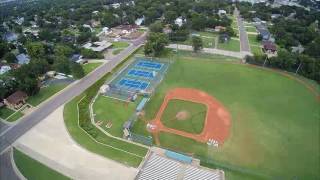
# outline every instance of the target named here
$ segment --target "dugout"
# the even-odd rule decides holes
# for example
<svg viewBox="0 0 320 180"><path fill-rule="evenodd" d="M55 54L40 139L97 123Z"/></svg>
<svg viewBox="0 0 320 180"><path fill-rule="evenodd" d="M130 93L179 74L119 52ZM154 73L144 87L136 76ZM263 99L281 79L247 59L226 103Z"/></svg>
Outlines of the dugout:
<svg viewBox="0 0 320 180"><path fill-rule="evenodd" d="M192 161L192 157L188 156L178 153L171 151L167 150L166 149L165 154L167 157L181 162L190 164Z"/></svg>

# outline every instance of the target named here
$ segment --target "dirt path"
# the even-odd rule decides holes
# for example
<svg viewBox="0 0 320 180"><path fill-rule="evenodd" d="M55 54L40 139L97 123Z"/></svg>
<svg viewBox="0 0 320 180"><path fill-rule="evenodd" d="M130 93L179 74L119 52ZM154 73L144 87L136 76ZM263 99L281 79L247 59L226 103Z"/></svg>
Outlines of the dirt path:
<svg viewBox="0 0 320 180"><path fill-rule="evenodd" d="M224 106L211 96L204 92L195 89L185 88L176 88L168 91L162 104L154 120L149 123L149 130L155 135L160 132L166 132L182 136L193 139L200 142L205 143L210 139L217 140L219 144L223 144L229 134L229 130L231 123L229 112L223 107ZM204 126L203 131L199 134L194 134L174 129L164 126L161 121L161 117L163 113L167 106L168 102L173 99L176 99L194 102L204 104L207 106L207 112Z"/></svg>

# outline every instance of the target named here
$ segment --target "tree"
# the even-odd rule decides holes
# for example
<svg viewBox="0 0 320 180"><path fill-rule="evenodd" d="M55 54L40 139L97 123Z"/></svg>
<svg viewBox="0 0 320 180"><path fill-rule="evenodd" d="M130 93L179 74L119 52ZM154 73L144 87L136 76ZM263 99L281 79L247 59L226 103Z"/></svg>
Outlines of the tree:
<svg viewBox="0 0 320 180"><path fill-rule="evenodd" d="M171 24L172 24L178 16L176 12L174 11L168 10L170 11L165 12L164 16L165 18L165 22Z"/></svg>
<svg viewBox="0 0 320 180"><path fill-rule="evenodd" d="M9 52L5 54L3 58L8 62L6 63L16 63L17 60L15 55L11 52Z"/></svg>
<svg viewBox="0 0 320 180"><path fill-rule="evenodd" d="M0 39L0 58L4 56L9 50L9 48L6 42L2 42Z"/></svg>
<svg viewBox="0 0 320 180"><path fill-rule="evenodd" d="M163 32L163 26L161 22L159 21L157 21L155 22L151 24L150 23L149 29L150 31L155 33L159 33Z"/></svg>
<svg viewBox="0 0 320 180"><path fill-rule="evenodd" d="M192 39L192 45L194 52L196 52L200 51L203 47L203 42L201 38L197 36L193 36Z"/></svg>
<svg viewBox="0 0 320 180"><path fill-rule="evenodd" d="M53 66L54 69L58 72L64 73L66 74L70 74L70 65L69 65L70 63L68 59L64 56L56 56Z"/></svg>
<svg viewBox="0 0 320 180"><path fill-rule="evenodd" d="M43 58L45 54L45 50L44 45L40 42L30 42L32 43L28 43L26 47L27 49L27 51L31 58Z"/></svg>
<svg viewBox="0 0 320 180"><path fill-rule="evenodd" d="M97 59L102 59L104 58L103 54L102 54L98 52L96 52L90 49L86 49L84 48L82 49L81 50L81 54L84 58Z"/></svg>
<svg viewBox="0 0 320 180"><path fill-rule="evenodd" d="M144 51L146 55L157 56L161 55L161 54L164 50L166 45L168 45L169 41L167 35L163 33L150 33L147 39L147 42L145 46L145 51Z"/></svg>
<svg viewBox="0 0 320 180"><path fill-rule="evenodd" d="M64 46L66 45L58 44L60 45L56 45L54 48L54 54L57 56L63 56L70 57L74 51L68 46Z"/></svg>
<svg viewBox="0 0 320 180"><path fill-rule="evenodd" d="M71 63L71 69L70 67L72 75L75 79L79 79L85 76L84 70L83 70L82 66L78 63Z"/></svg>

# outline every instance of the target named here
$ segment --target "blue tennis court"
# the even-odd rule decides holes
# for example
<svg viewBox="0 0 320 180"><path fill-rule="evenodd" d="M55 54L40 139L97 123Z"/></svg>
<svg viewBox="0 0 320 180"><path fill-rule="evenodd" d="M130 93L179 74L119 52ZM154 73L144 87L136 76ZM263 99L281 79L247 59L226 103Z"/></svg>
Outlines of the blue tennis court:
<svg viewBox="0 0 320 180"><path fill-rule="evenodd" d="M146 83L148 82L138 80L128 79L122 78L124 79L121 79L118 83L119 86L125 87L129 89L138 90L144 90L148 87L149 83Z"/></svg>
<svg viewBox="0 0 320 180"><path fill-rule="evenodd" d="M154 73L149 71L139 70L135 69L131 69L130 71L129 69L128 75L130 76L134 76L146 78L150 79L154 78Z"/></svg>
<svg viewBox="0 0 320 180"><path fill-rule="evenodd" d="M136 65L136 66L146 68L158 70L160 70L163 65L163 64L155 62L148 61L142 60L140 60Z"/></svg>

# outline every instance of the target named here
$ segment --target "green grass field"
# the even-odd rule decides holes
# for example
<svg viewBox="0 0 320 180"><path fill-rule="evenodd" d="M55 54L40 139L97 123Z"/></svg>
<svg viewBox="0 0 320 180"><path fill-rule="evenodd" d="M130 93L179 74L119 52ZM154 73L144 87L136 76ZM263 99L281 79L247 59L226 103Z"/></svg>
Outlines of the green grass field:
<svg viewBox="0 0 320 180"><path fill-rule="evenodd" d="M256 45L250 45L251 52L254 54L262 55L263 53L262 48Z"/></svg>
<svg viewBox="0 0 320 180"><path fill-rule="evenodd" d="M35 160L26 155L20 151L16 149L14 149L14 160L16 165L25 178L32 180L38 180L42 179L51 180L64 180L71 179L67 177L54 170Z"/></svg>
<svg viewBox="0 0 320 180"><path fill-rule="evenodd" d="M12 110L8 108L4 107L0 108L0 118L5 119L7 118L15 112L15 111Z"/></svg>
<svg viewBox="0 0 320 180"><path fill-rule="evenodd" d="M116 42L113 42L112 44L112 48L125 48L129 46L129 43L120 41Z"/></svg>
<svg viewBox="0 0 320 180"><path fill-rule="evenodd" d="M69 84L53 84L46 87L40 89L39 93L33 96L31 96L27 99L27 103L31 104L32 106L36 106L40 104L40 103L44 101L58 92L66 87Z"/></svg>
<svg viewBox="0 0 320 180"><path fill-rule="evenodd" d="M219 41L218 45L218 49L233 51L239 52L240 50L240 42L239 40L231 39L229 41L225 43L220 43Z"/></svg>
<svg viewBox="0 0 320 180"><path fill-rule="evenodd" d="M255 27L253 26L247 26L246 29L247 32L257 32Z"/></svg>
<svg viewBox="0 0 320 180"><path fill-rule="evenodd" d="M180 136L160 132L160 142L163 147L186 153L191 153L197 157L201 157L223 169L227 169L226 176L233 180L249 176L253 179L267 178L272 179L291 179L295 178L304 179L317 179L320 175L320 151L319 136L320 122L319 103L311 92L299 82L274 72L244 65L222 62L215 56L190 56L186 54L180 53L180 57L171 65L165 78L145 108L145 119L152 120L159 108L167 91L176 87L196 88L204 91L215 97L230 111L232 118L232 125L230 131L230 136L222 147L215 149L208 146ZM138 120L133 129L136 133L148 135L144 121ZM225 57L219 56L223 62Z"/></svg>
<svg viewBox="0 0 320 180"><path fill-rule="evenodd" d="M85 75L89 74L91 72L97 68L101 65L102 65L102 62L99 62L95 63L87 63L82 65Z"/></svg>
<svg viewBox="0 0 320 180"><path fill-rule="evenodd" d="M105 130L111 134L115 136L121 137L123 136L123 132L122 127L125 121L127 121L130 117L135 111L136 106L137 106L141 99L137 99L134 103L127 103L100 95L96 100L93 106L93 110L95 115L95 122L101 121L102 123L100 126ZM111 121L113 126L109 129L105 127L107 123L107 122Z"/></svg>
<svg viewBox="0 0 320 180"><path fill-rule="evenodd" d="M252 34L248 34L248 36L249 44L254 45L261 45L261 41L260 43L257 39L257 35Z"/></svg>
<svg viewBox="0 0 320 180"><path fill-rule="evenodd" d="M170 100L161 118L162 123L167 127L187 132L195 134L199 134L202 132L204 125L206 114L206 107L204 104L200 104L186 101L178 100ZM179 112L185 112L187 116L183 119L177 119L176 116Z"/></svg>
<svg viewBox="0 0 320 180"><path fill-rule="evenodd" d="M11 122L13 122L17 120L23 116L24 114L20 111L18 111L14 113L7 118L6 121Z"/></svg>

